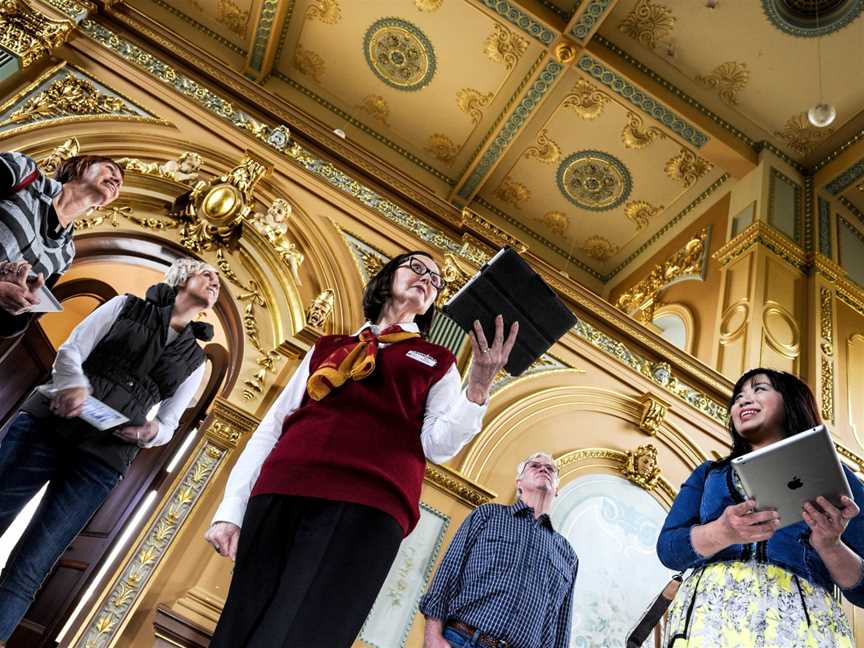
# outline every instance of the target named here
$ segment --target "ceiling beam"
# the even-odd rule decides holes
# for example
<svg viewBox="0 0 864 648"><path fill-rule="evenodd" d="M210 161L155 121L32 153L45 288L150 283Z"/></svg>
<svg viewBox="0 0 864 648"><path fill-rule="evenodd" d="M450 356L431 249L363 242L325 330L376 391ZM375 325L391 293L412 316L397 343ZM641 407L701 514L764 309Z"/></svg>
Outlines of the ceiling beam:
<svg viewBox="0 0 864 648"><path fill-rule="evenodd" d="M260 83L269 76L273 65L288 7L290 3L277 0L262 0L250 41L248 45L248 52L243 75L251 80Z"/></svg>
<svg viewBox="0 0 864 648"><path fill-rule="evenodd" d="M605 19L610 16L618 0L588 0L582 2L568 22L563 33L580 45L585 46L599 29Z"/></svg>

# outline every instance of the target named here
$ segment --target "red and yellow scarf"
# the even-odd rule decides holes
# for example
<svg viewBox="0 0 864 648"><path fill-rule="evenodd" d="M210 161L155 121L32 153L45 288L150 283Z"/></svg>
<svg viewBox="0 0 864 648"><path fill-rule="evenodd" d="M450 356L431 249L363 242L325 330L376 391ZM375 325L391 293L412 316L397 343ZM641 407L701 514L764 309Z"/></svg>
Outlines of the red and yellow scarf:
<svg viewBox="0 0 864 648"><path fill-rule="evenodd" d="M310 377L307 383L307 391L313 400L319 401L333 390L341 386L349 379L357 381L365 378L374 372L379 342L390 344L417 337L421 337L419 333L403 331L398 325L392 325L376 336L369 327L361 332L356 343L352 340L332 352Z"/></svg>

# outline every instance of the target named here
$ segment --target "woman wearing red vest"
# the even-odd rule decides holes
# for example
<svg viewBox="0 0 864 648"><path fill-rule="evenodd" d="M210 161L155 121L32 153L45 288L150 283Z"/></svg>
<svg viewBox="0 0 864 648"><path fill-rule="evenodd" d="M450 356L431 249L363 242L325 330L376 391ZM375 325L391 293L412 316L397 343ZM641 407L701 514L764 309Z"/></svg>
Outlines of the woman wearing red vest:
<svg viewBox="0 0 864 648"><path fill-rule="evenodd" d="M492 381L506 362L519 328L514 323L505 341L500 316L491 347L477 322L471 339L474 355L467 386L463 391L453 355L448 349L424 340L431 325L434 301L443 283L439 269L428 253L416 251L399 255L384 266L366 287L363 305L367 321L354 336L322 336L304 359L249 441L228 479L225 495L205 537L221 554L236 560L228 597L210 648L346 648L354 642L404 538L416 526L426 459L439 464L454 456L480 429Z"/></svg>

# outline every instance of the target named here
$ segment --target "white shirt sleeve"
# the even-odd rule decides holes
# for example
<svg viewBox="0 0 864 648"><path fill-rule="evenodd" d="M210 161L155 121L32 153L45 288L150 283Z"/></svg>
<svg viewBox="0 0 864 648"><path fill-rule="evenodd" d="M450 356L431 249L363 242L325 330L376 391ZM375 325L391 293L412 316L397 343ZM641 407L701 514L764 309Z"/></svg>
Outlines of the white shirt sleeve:
<svg viewBox="0 0 864 648"><path fill-rule="evenodd" d="M226 485L224 497L210 523L229 522L241 527L250 494L259 474L262 465L281 436L283 420L300 406L310 374L310 363L314 347L305 356L286 386L271 407L247 443L230 474Z"/></svg>
<svg viewBox="0 0 864 648"><path fill-rule="evenodd" d="M437 464L443 463L459 452L463 446L481 430L483 418L488 405L478 405L468 400L464 389L461 388L461 378L454 363L442 378L431 387L428 395L421 436L424 453L428 460Z"/></svg>
<svg viewBox="0 0 864 648"><path fill-rule="evenodd" d="M104 338L119 315L126 300L126 295L120 295L112 298L97 308L76 326L63 344L58 349L53 368L51 389L62 390L75 387L85 387L89 390L90 384L83 371L83 363L99 342Z"/></svg>
<svg viewBox="0 0 864 648"><path fill-rule="evenodd" d="M170 441L182 415L188 407L203 379L205 374L205 363L203 363L183 381L174 394L160 403L156 419L159 425L156 436L148 443L139 443L139 447L146 448L164 445Z"/></svg>

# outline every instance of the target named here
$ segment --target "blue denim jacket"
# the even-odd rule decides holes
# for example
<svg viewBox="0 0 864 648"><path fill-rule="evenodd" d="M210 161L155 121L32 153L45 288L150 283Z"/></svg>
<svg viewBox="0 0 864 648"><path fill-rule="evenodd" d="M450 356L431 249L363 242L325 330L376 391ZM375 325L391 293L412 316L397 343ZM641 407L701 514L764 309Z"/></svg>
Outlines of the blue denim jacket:
<svg viewBox="0 0 864 648"><path fill-rule="evenodd" d="M690 536L692 527L710 522L720 517L726 507L743 501L732 480L732 469L729 464L710 470L714 462L708 461L699 466L682 486L667 517L657 543L657 552L661 562L668 568L679 571L718 562L754 559L780 566L812 583L832 591L834 584L827 569L817 553L809 544L809 528L803 521L778 530L767 542L732 545L709 557L703 558L694 550ZM864 556L864 512L850 521L842 537L843 542L860 556ZM849 601L858 606L864 606L864 571L855 586L841 591ZM844 466L856 504L864 510L864 487L855 474Z"/></svg>

